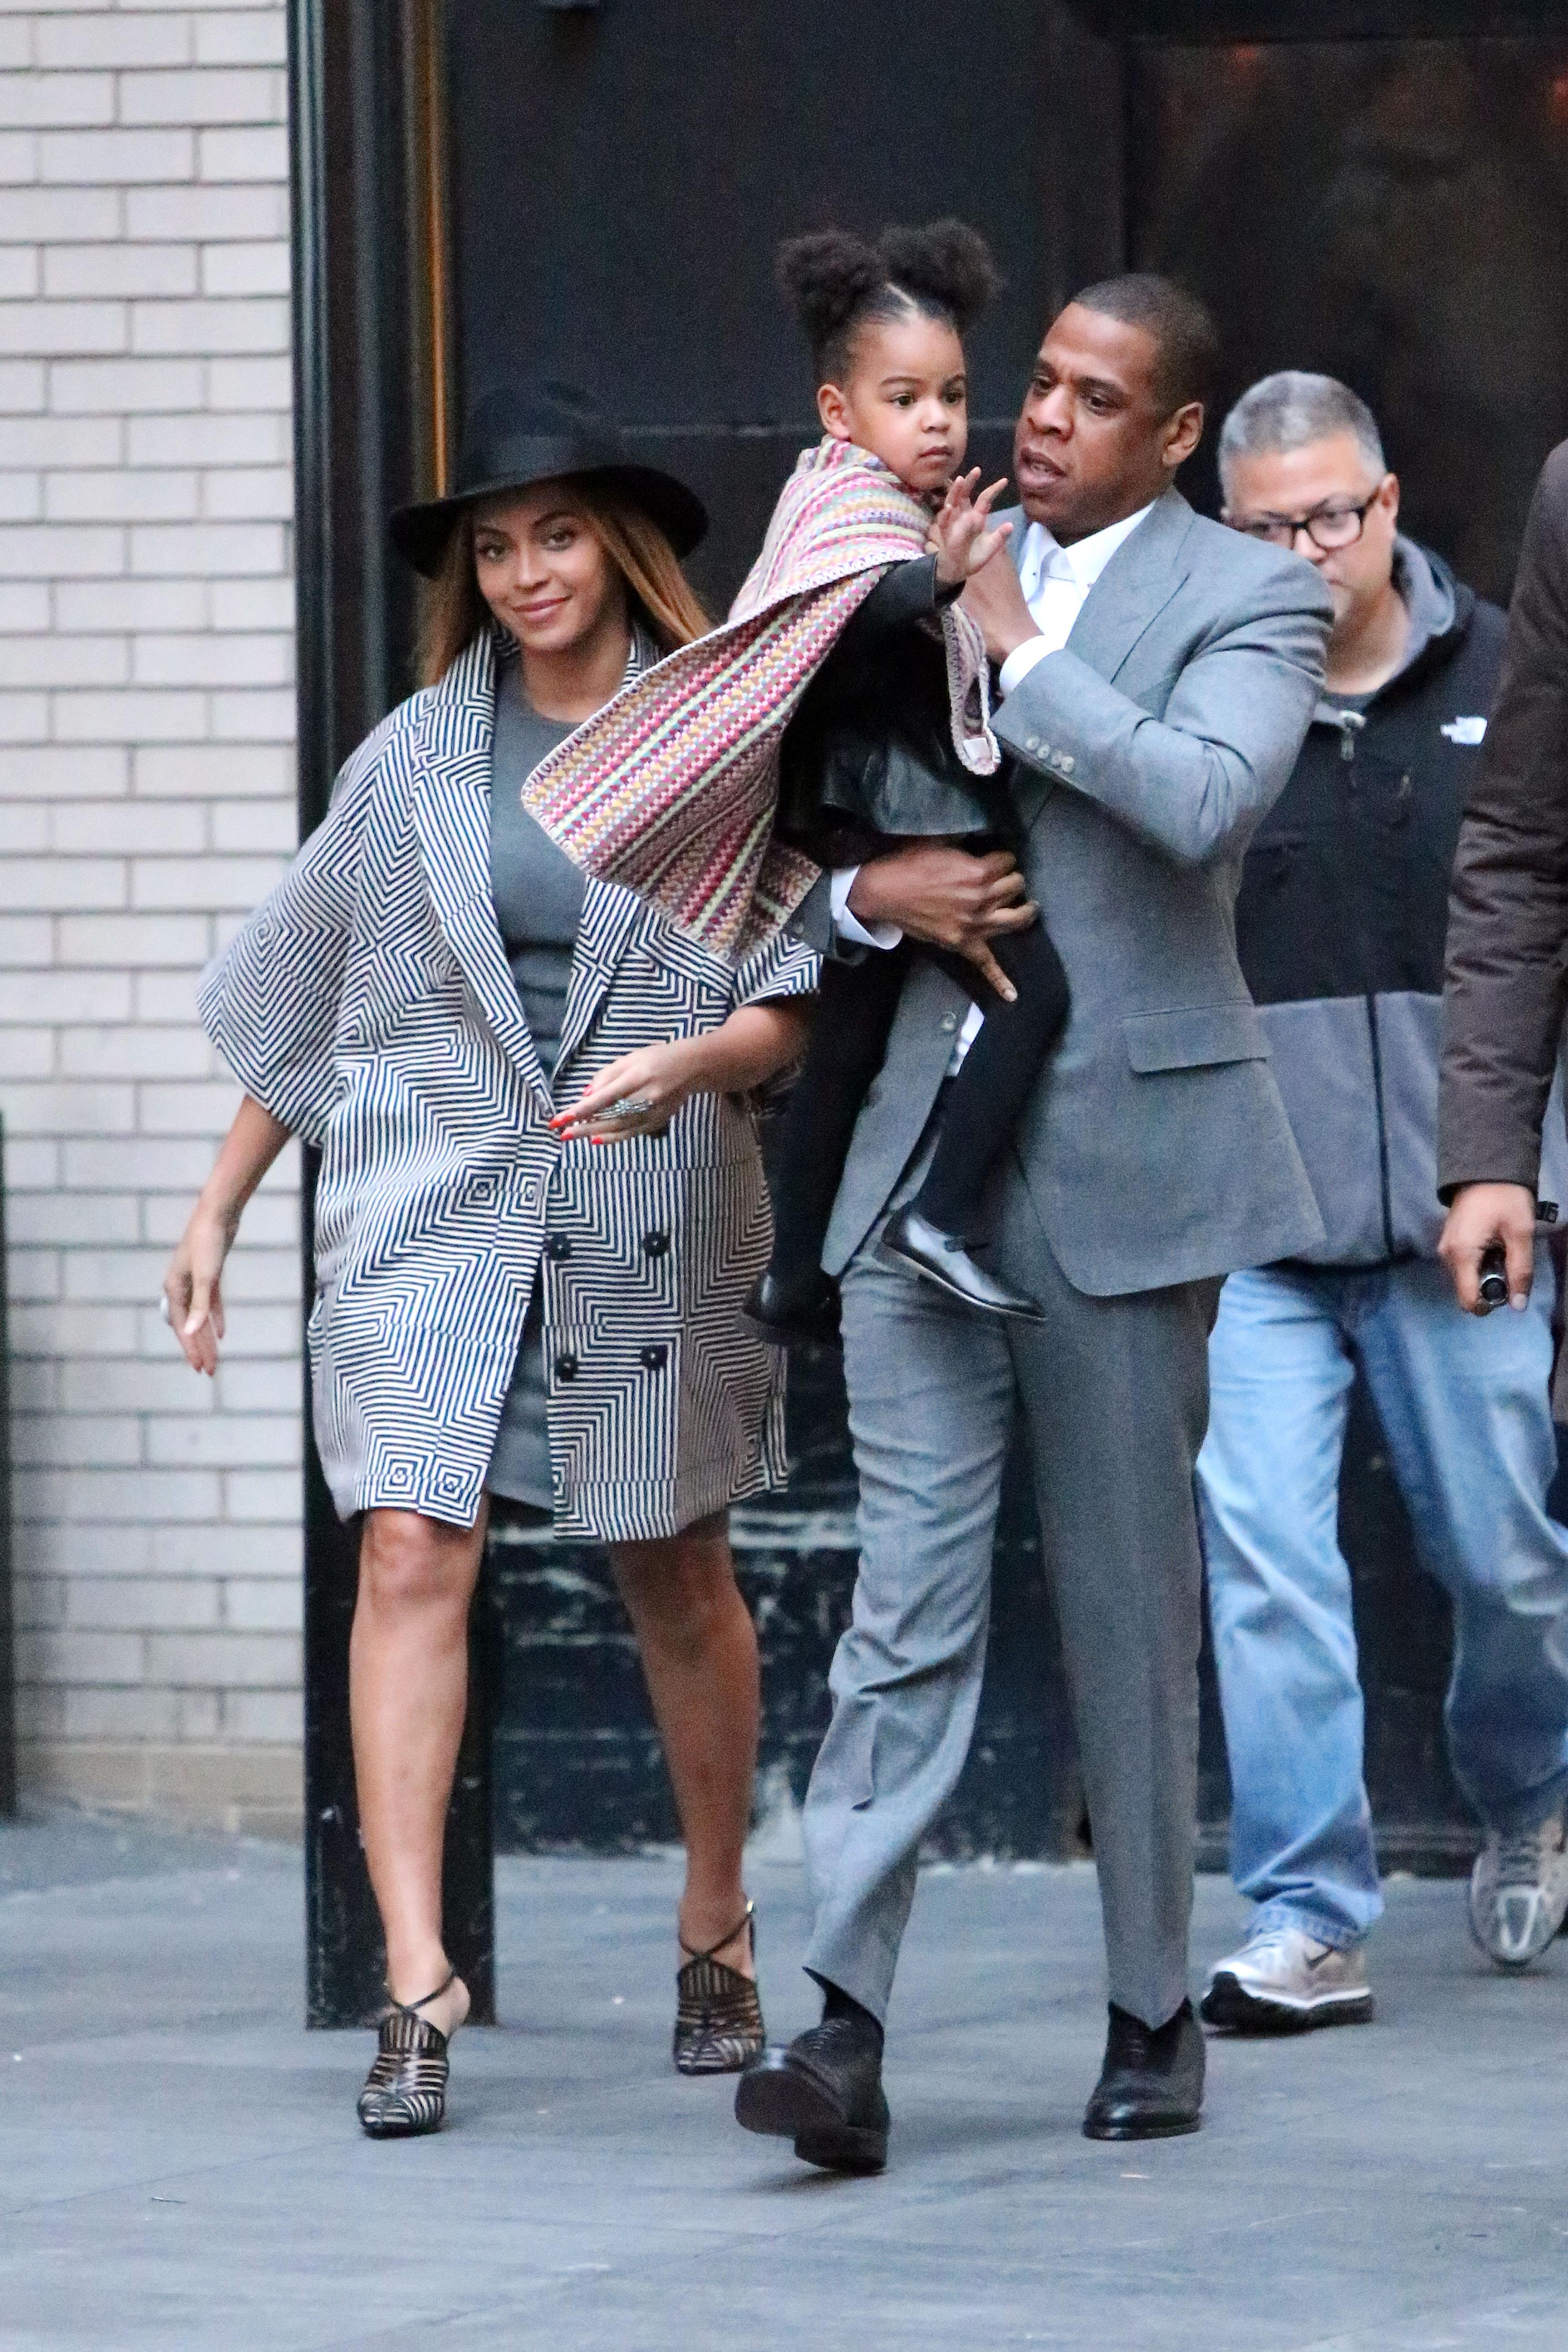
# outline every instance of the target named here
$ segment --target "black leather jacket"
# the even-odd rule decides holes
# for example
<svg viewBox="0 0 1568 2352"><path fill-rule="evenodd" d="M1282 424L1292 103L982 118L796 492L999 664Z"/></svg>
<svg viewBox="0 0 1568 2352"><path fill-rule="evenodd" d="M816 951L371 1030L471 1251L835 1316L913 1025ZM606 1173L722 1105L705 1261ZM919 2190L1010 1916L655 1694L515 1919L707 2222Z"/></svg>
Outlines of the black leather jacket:
<svg viewBox="0 0 1568 2352"><path fill-rule="evenodd" d="M961 761L953 744L944 650L940 636L929 625L959 591L937 586L934 555L894 564L860 605L807 688L783 740L778 830L783 837L826 866L856 863L889 839L986 835L1007 840L1012 824L1005 772L992 778L975 776Z"/></svg>

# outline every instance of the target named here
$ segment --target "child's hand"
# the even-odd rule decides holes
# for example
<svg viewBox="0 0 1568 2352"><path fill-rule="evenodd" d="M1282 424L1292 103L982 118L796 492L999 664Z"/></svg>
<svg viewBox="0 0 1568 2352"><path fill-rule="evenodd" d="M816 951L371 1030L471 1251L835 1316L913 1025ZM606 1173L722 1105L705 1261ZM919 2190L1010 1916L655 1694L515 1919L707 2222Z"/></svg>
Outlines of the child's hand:
<svg viewBox="0 0 1568 2352"><path fill-rule="evenodd" d="M981 474L979 467L954 478L931 526L926 544L928 552L935 552L937 580L949 587L969 579L987 563L1011 533L1011 523L986 528L992 504L1006 486L1005 477L976 497L973 496Z"/></svg>

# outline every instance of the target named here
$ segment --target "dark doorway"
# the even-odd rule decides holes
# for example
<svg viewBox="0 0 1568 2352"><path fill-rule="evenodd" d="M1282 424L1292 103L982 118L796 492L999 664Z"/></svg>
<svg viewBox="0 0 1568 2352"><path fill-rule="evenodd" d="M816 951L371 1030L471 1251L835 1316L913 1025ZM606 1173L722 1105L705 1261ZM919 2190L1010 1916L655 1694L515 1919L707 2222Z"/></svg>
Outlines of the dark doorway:
<svg viewBox="0 0 1568 2352"><path fill-rule="evenodd" d="M1062 83L1090 46L1057 12L1010 0L971 17L955 58L950 10L931 0L855 17L823 0L748 16L744 37L698 0L668 0L655 18L626 9L563 13L479 0L449 16L448 55L454 283L461 386L472 390L519 366L583 384L703 493L715 526L692 571L713 609L722 609L750 564L781 481L816 427L806 358L772 278L778 238L801 228L962 214L991 239L1008 282L1006 299L973 338L975 459L1005 472L1017 399L1045 318L1060 296L1068 209L1056 200ZM490 1550L506 1665L495 1748L498 1833L501 1843L627 1843L677 1828L632 1643L601 1552L535 1540L502 1523ZM790 1491L735 1516L740 1573L763 1633L765 1712L762 1770L776 1801L799 1798L827 1716L826 1672L854 1582L853 1491L837 1359L792 1365ZM1081 1810L1031 1510L1015 1478L1000 1539L996 1629L984 1716L970 1773L942 1836L956 1850L1072 1851ZM1119 259L1114 87L1106 83L1109 141L1092 142L1104 194L1074 274L1092 274Z"/></svg>
<svg viewBox="0 0 1568 2352"><path fill-rule="evenodd" d="M1042 134L1052 12L1016 0L971 13L955 51L951 9L933 0L854 15L826 0L729 16L699 0L564 13L499 0L472 0L448 19L454 266L462 383L474 390L519 366L583 384L691 480L709 500L715 528L693 571L716 606L727 601L750 564L778 485L816 422L805 355L773 282L773 254L781 236L826 224L873 230L884 222L959 212L991 238L1008 281L1008 297L973 339L979 457L1005 459L1016 401L1052 290L1051 139Z"/></svg>
<svg viewBox="0 0 1568 2352"><path fill-rule="evenodd" d="M1275 365L1317 366L1345 376L1373 404L1407 490L1406 520L1484 593L1505 597L1539 460L1568 425L1568 296L1557 264L1568 201L1568 39L1236 41L1178 37L1094 40L1063 11L1011 0L966 26L962 72L931 74L950 26L934 0L860 18L847 56L841 12L818 0L752 22L742 43L693 0L670 0L653 25L624 10L560 12L483 0L450 16L447 48L455 302L460 386L473 389L519 363L585 384L705 493L717 526L695 569L716 610L744 574L778 485L811 427L811 383L770 273L776 238L797 226L963 212L994 240L1009 295L975 340L979 458L1004 467L1016 402L1043 319L1085 278L1128 264L1167 270L1201 290L1219 317L1228 358L1223 404ZM675 1831L634 1654L600 1555L536 1543L501 1527L491 1558L507 1664L495 1759L501 1842L612 1843ZM1369 1772L1389 1854L1431 1865L1467 1853L1471 1832L1444 1757L1439 1714L1449 1644L1447 1602L1419 1570L1374 1421L1363 1402L1352 1423L1342 1500L1369 1690ZM800 1364L790 1412L797 1472L789 1493L737 1517L742 1574L763 1633L766 1772L798 1799L826 1713L826 1671L853 1583L853 1493L836 1364ZM938 1837L945 1851L1071 1852L1082 1811L1030 1506L1016 1474L999 1534L997 1601L985 1699L971 1769ZM1203 1801L1208 1857L1220 1859L1229 1792L1206 1668ZM1208 450L1182 484L1210 512L1219 503Z"/></svg>
<svg viewBox="0 0 1568 2352"><path fill-rule="evenodd" d="M1507 603L1528 502L1544 455L1568 430L1568 37L1136 42L1127 55L1127 218L1130 263L1174 275L1204 296L1220 324L1226 365L1215 427L1182 480L1185 494L1210 513L1220 506L1214 452L1219 417L1252 382L1281 366L1323 370L1351 383L1372 405L1403 488L1402 525L1444 555L1481 594ZM1342 1541L1353 1568L1358 1638L1367 1703L1367 1780L1385 1860L1437 1867L1471 1851L1474 1829L1447 1767L1440 1715L1451 1649L1451 1613L1440 1589L1422 1573L1374 1414L1357 1393L1340 1498ZM1205 1725L1205 1816L1215 1854L1226 1806L1221 1747Z"/></svg>
<svg viewBox="0 0 1568 2352"><path fill-rule="evenodd" d="M384 555L386 509L437 486L463 394L513 369L582 382L710 501L716 528L694 571L710 606L721 610L750 562L777 487L811 425L810 382L770 273L775 239L796 227L959 212L994 239L1010 287L975 341L979 460L1002 467L1019 391L1043 321L1077 286L1134 262L1187 278L1219 312L1231 355L1227 395L1279 364L1322 365L1348 377L1378 410L1407 491L1407 520L1485 593L1506 593L1531 481L1568 420L1568 301L1560 264L1568 152L1568 30L1562 7L1243 0L1005 0L957 20L934 0L851 12L820 0L736 16L688 0L568 7L523 0L293 0L291 21L302 824L320 820L335 765L410 685L408 586ZM505 1661L494 1738L496 1822L503 1843L615 1843L674 1828L635 1661L601 1555L512 1540L500 1530L479 1648ZM1370 1415L1354 1420L1341 1516L1357 1576L1374 1807L1394 1853L1429 1867L1463 1852L1470 1832L1443 1760L1439 1705L1449 1640L1443 1602L1418 1572ZM854 1576L852 1496L837 1364L803 1364L790 1407L796 1472L789 1492L740 1516L737 1548L765 1648L764 1759L775 1791L798 1794L826 1715L826 1671ZM1032 1510L1016 1475L1003 1516L987 1686L970 1769L940 1836L949 1851L1072 1852L1082 1811ZM313 1464L308 1485L307 1709L312 2022L367 2014L378 1998L374 1916L358 1849L343 1683L353 1558ZM478 1711L453 1811L453 1899L475 1955L489 1949L487 1748ZM1227 1790L1212 1689L1205 1685L1203 1802L1208 1855L1221 1858ZM1201 457L1182 486L1212 509L1213 470Z"/></svg>
<svg viewBox="0 0 1568 2352"><path fill-rule="evenodd" d="M1193 285L1216 312L1227 360L1224 405L1260 376L1282 366L1320 369L1351 383L1379 415L1391 464L1403 478L1405 527L1437 548L1480 593L1506 603L1528 502L1542 457L1568 429L1568 39L1560 38L1139 46L1129 63L1128 215L1133 266L1169 271ZM1212 439L1184 487L1201 503L1216 506Z"/></svg>

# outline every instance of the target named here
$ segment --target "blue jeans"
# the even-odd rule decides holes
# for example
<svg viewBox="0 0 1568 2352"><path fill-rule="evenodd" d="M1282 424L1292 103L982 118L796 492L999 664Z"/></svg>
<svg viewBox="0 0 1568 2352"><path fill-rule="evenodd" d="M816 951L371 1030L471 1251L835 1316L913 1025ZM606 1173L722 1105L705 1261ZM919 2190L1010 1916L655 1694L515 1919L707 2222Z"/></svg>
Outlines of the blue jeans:
<svg viewBox="0 0 1568 2352"><path fill-rule="evenodd" d="M1451 1763L1465 1796L1489 1828L1527 1827L1547 1815L1568 1790L1568 1533L1543 1508L1557 1456L1548 1400L1553 1272L1542 1250L1528 1311L1499 1310L1481 1322L1462 1315L1440 1265L1416 1260L1356 1272L1251 1270L1227 1279L1210 1347L1211 1414L1196 1472L1214 1639L1232 1782L1231 1864L1235 1883L1268 1917L1343 1948L1363 1937L1383 1909L1363 1767L1363 1720L1348 1568L1337 1543L1338 1484L1355 1368L1364 1372L1423 1562L1453 1601L1455 1646L1446 1718Z"/></svg>

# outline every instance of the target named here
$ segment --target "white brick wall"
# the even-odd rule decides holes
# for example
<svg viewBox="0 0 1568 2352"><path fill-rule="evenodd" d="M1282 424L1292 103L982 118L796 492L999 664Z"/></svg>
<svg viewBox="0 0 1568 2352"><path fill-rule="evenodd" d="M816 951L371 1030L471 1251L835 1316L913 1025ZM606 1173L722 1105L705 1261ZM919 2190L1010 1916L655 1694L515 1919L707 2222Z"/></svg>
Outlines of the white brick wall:
<svg viewBox="0 0 1568 2352"><path fill-rule="evenodd" d="M25 1783L95 1801L279 1825L298 1811L300 1544L297 1177L292 1153L253 1203L228 1275L229 1338L216 1386L186 1371L155 1311L162 1268L237 1097L193 1017L195 972L278 874L295 840L285 16L283 6L0 0L0 1103L6 1121L20 1701Z"/></svg>

